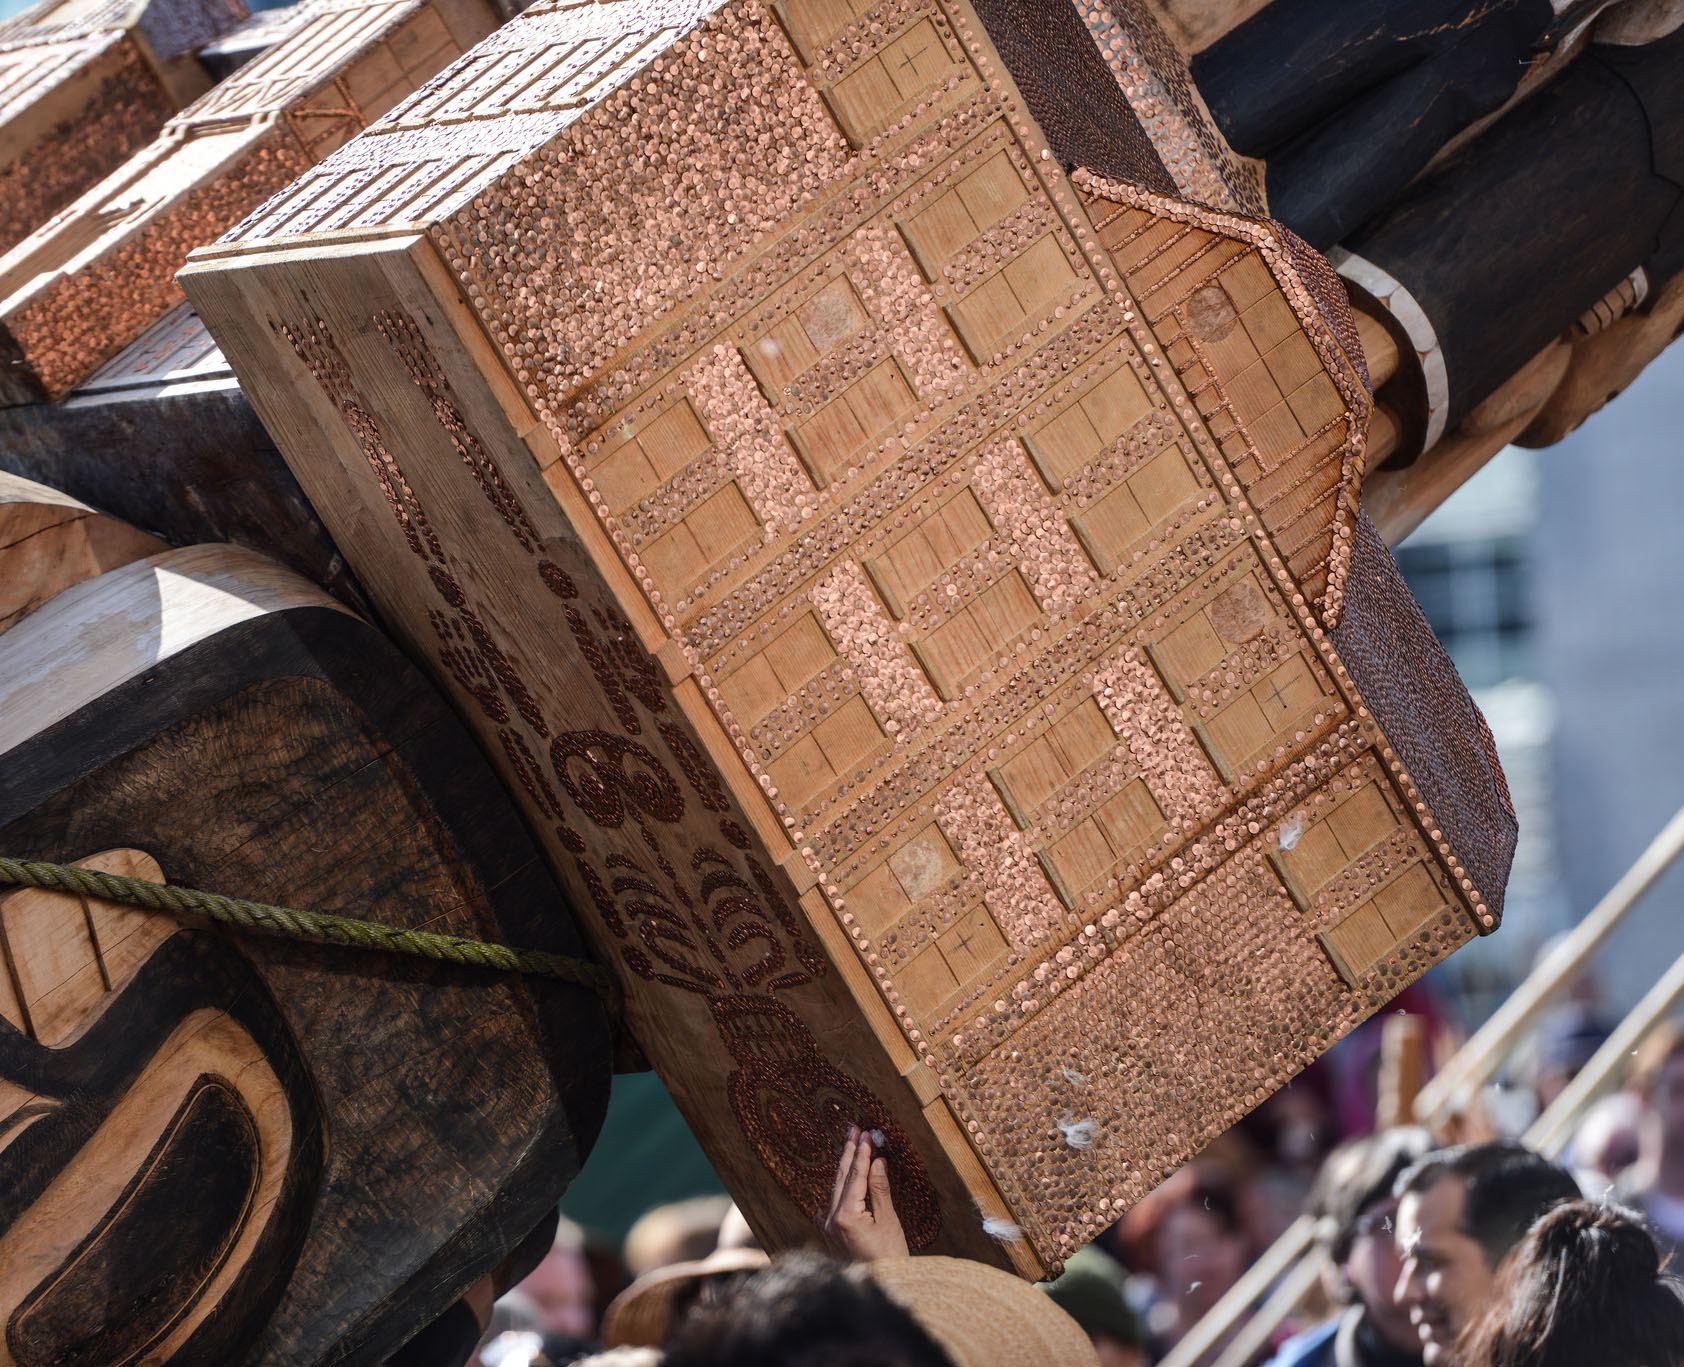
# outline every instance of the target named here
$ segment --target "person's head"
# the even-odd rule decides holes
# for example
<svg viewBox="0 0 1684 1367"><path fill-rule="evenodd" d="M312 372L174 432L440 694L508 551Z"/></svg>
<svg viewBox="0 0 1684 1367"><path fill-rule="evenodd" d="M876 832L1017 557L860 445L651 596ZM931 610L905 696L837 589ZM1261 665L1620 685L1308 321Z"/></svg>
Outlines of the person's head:
<svg viewBox="0 0 1684 1367"><path fill-rule="evenodd" d="M1537 1028L1527 1050L1528 1064L1522 1071L1531 1085L1539 1109L1547 1108L1588 1062L1607 1039L1608 1031L1585 1004L1568 1003L1548 1013Z"/></svg>
<svg viewBox="0 0 1684 1367"><path fill-rule="evenodd" d="M1226 1187L1201 1182L1189 1188L1184 1199L1165 1214L1158 1236L1159 1279L1183 1326L1199 1319L1237 1279L1246 1265L1247 1247L1237 1201Z"/></svg>
<svg viewBox="0 0 1684 1367"><path fill-rule="evenodd" d="M585 1256L583 1232L577 1224L563 1218L558 1223L550 1250L517 1287L521 1295L530 1306L536 1318L535 1328L542 1331L564 1333L586 1338L593 1336L596 1328L595 1285Z"/></svg>
<svg viewBox="0 0 1684 1367"><path fill-rule="evenodd" d="M1631 1091L1619 1091L1600 1098L1587 1109L1574 1132L1570 1147L1571 1163L1575 1169L1611 1183L1639 1159L1640 1153L1640 1133L1644 1117L1643 1103Z"/></svg>
<svg viewBox="0 0 1684 1367"><path fill-rule="evenodd" d="M1464 1145L1431 1153L1404 1169L1395 1188L1399 1198L1396 1232L1402 1270L1393 1296L1413 1323L1426 1367L1446 1362L1455 1339L1489 1303L1498 1265L1536 1219L1557 1204L1579 1197L1577 1185L1564 1169L1514 1142Z"/></svg>
<svg viewBox="0 0 1684 1367"><path fill-rule="evenodd" d="M1645 1106L1644 1143L1654 1153L1660 1145L1684 1146L1684 1020L1673 1020L1652 1031L1637 1051L1631 1067L1631 1084Z"/></svg>
<svg viewBox="0 0 1684 1367"><path fill-rule="evenodd" d="M1317 1236L1337 1271L1341 1296L1348 1303L1361 1302L1370 1325L1387 1342L1401 1350L1414 1350L1418 1340L1407 1309L1393 1299L1401 1269L1394 1233L1398 1200L1392 1188L1403 1171L1431 1150L1432 1139L1424 1129L1402 1126L1349 1142L1336 1149L1325 1162L1309 1195L1308 1211L1317 1221Z"/></svg>
<svg viewBox="0 0 1684 1367"><path fill-rule="evenodd" d="M1490 1306L1474 1324L1455 1353L1456 1367L1676 1367L1684 1363L1684 1300L1676 1283L1662 1275L1657 1245L1637 1217L1616 1207L1576 1199L1548 1211L1527 1233L1502 1268Z"/></svg>
<svg viewBox="0 0 1684 1367"><path fill-rule="evenodd" d="M733 1205L728 1197L720 1195L695 1197L654 1207L636 1221L626 1235L623 1254L628 1269L635 1278L669 1265L700 1260L718 1246L721 1226Z"/></svg>
<svg viewBox="0 0 1684 1367"><path fill-rule="evenodd" d="M815 1252L790 1253L739 1283L729 1298L694 1307L668 1340L663 1367L950 1367L951 1360L910 1314L868 1278L864 1265L848 1265Z"/></svg>

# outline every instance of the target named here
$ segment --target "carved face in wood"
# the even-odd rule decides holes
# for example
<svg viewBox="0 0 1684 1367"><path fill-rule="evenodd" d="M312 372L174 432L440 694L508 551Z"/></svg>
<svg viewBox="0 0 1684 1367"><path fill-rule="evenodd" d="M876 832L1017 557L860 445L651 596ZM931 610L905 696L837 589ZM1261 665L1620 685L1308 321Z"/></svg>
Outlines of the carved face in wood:
<svg viewBox="0 0 1684 1367"><path fill-rule="evenodd" d="M10 1359L24 1367L104 1366L146 1360L225 1361L265 1320L287 1279L315 1197L323 1139L316 1099L291 1036L264 982L240 954L219 937L139 909L31 889L0 897L8 985L0 993L0 1267L0 1318ZM136 851L117 850L91 860L109 871L156 879L156 864Z"/></svg>

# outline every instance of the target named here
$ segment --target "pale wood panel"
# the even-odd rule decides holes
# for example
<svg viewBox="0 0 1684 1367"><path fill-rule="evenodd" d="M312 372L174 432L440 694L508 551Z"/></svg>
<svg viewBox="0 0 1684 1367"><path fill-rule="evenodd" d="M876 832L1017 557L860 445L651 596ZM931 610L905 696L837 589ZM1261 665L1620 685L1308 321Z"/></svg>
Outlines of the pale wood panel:
<svg viewBox="0 0 1684 1367"><path fill-rule="evenodd" d="M263 557L230 544L170 551L111 571L66 590L4 634L5 668L0 677L0 753L153 665L160 658L259 615L307 605L345 612L336 600Z"/></svg>

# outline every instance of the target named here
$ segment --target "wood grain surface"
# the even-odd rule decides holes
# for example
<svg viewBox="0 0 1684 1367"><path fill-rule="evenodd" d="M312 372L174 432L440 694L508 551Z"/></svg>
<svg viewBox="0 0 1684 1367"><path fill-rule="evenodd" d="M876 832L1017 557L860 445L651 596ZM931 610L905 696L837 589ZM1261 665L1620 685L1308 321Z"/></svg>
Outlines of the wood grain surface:
<svg viewBox="0 0 1684 1367"><path fill-rule="evenodd" d="M243 935L111 904L22 889L0 900L0 1361L24 1364L380 1362L492 1267L551 1209L591 1146L606 1104L610 1048L601 1003L587 991L374 953ZM179 593L157 562L126 569L59 597L0 639L0 674L10 675L21 633L93 642L70 671L69 706L31 710L27 727L11 705L0 755L0 848L17 858L77 860L257 900L573 953L581 948L564 902L497 781L442 699L380 635L300 581L286 597L273 571L223 547L175 553ZM150 587L156 648L150 661L102 637L100 621L138 620L137 578Z"/></svg>
<svg viewBox="0 0 1684 1367"><path fill-rule="evenodd" d="M0 470L0 632L5 630L61 591L115 567L168 550L164 542L101 513L55 489Z"/></svg>

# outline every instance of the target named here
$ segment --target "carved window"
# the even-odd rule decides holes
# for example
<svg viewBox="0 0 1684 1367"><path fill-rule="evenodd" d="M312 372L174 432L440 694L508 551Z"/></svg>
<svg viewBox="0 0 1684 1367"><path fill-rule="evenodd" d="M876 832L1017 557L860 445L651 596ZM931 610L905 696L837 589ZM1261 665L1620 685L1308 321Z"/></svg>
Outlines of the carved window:
<svg viewBox="0 0 1684 1367"><path fill-rule="evenodd" d="M990 776L1018 827L1025 829L1037 823L1044 806L1072 780L1111 757L1118 748L1118 739L1097 703L1090 697L1051 725L1044 734L990 772Z"/></svg>
<svg viewBox="0 0 1684 1367"><path fill-rule="evenodd" d="M967 488L865 565L890 612L897 618L905 618L915 601L965 557L984 546L993 532L988 518L972 492Z"/></svg>
<svg viewBox="0 0 1684 1367"><path fill-rule="evenodd" d="M1423 863L1416 861L1373 896L1346 915L1337 925L1322 934L1321 940L1330 957L1352 986L1448 905L1448 900Z"/></svg>
<svg viewBox="0 0 1684 1367"><path fill-rule="evenodd" d="M716 451L707 432L688 400L683 399L662 413L618 428L619 440L590 464L590 476L662 593L676 599L685 597L734 554L748 552L758 541L759 519Z"/></svg>
<svg viewBox="0 0 1684 1367"><path fill-rule="evenodd" d="M918 633L908 642L922 667L944 700L956 700L995 657L1015 644L1040 618L1040 608L1019 571L1004 560L990 561L982 554L994 530L973 492L964 487L864 564L891 616L912 623Z"/></svg>
<svg viewBox="0 0 1684 1367"><path fill-rule="evenodd" d="M913 646L914 652L943 699L956 700L994 658L1011 647L1032 628L1041 611L1020 573L1013 569Z"/></svg>
<svg viewBox="0 0 1684 1367"><path fill-rule="evenodd" d="M846 892L846 905L867 935L877 936L902 920L916 908L944 894L953 895L965 884L966 870L938 826L931 822L868 872L863 878Z"/></svg>
<svg viewBox="0 0 1684 1367"><path fill-rule="evenodd" d="M1166 828L1165 816L1096 701L1090 697L1053 723L1043 734L991 771L989 776L1018 827L1047 827L1054 831L1038 851L1043 870L1066 906L1075 907L1080 894L1137 855Z"/></svg>
<svg viewBox="0 0 1684 1367"><path fill-rule="evenodd" d="M1151 403L1131 368L1123 364L1098 380L1024 436L1024 444L1047 486L1055 493L1063 491L1066 480L1096 462L1106 450L1151 411Z"/></svg>
<svg viewBox="0 0 1684 1367"><path fill-rule="evenodd" d="M1009 343L1025 335L1039 319L1071 294L1080 276L1051 232L1037 239L998 270L984 279L947 310L955 328L973 358L979 363L988 361Z"/></svg>
<svg viewBox="0 0 1684 1367"><path fill-rule="evenodd" d="M1269 855L1294 901L1307 912L1319 916L1333 908L1338 919L1318 937L1333 963L1352 986L1451 903L1428 869L1418 837L1400 820L1403 814L1386 794L1386 780L1376 773L1367 782L1356 781L1332 804L1315 807L1289 818Z"/></svg>
<svg viewBox="0 0 1684 1367"><path fill-rule="evenodd" d="M839 122L856 147L863 146L902 116L908 107L946 81L959 64L930 19L920 21L831 86L825 94Z"/></svg>
<svg viewBox="0 0 1684 1367"><path fill-rule="evenodd" d="M886 737L815 615L808 611L719 683L721 694L758 753L784 802L798 810L886 745Z"/></svg>
<svg viewBox="0 0 1684 1367"><path fill-rule="evenodd" d="M1296 627L1285 619L1254 560L1251 570L1224 573L1221 584L1193 601L1175 624L1149 643L1150 655L1226 782L1238 781L1298 730L1309 730L1315 713L1334 701L1330 686L1313 665Z"/></svg>
<svg viewBox="0 0 1684 1367"><path fill-rule="evenodd" d="M845 474L900 425L902 419L917 406L916 394L895 360L884 359L819 409L818 413L791 432L791 439L815 483L821 488Z"/></svg>
<svg viewBox="0 0 1684 1367"><path fill-rule="evenodd" d="M1143 779L1136 775L1089 817L1039 851L1043 868L1065 905L1075 908L1081 894L1139 855L1165 829L1167 820Z"/></svg>
<svg viewBox="0 0 1684 1367"><path fill-rule="evenodd" d="M1009 155L1002 149L966 175L932 203L916 212L902 226L902 233L926 277L932 281L940 279L947 264L988 231L1029 200L1029 192Z"/></svg>
<svg viewBox="0 0 1684 1367"><path fill-rule="evenodd" d="M779 0L776 8L785 27L804 59L810 62L820 50L856 20L868 13L879 0Z"/></svg>
<svg viewBox="0 0 1684 1367"><path fill-rule="evenodd" d="M742 350L746 361L774 405L783 403L793 382L872 324L871 317L847 278L839 277L826 284L811 297L770 327L762 336Z"/></svg>
<svg viewBox="0 0 1684 1367"><path fill-rule="evenodd" d="M1226 395L1234 416L1250 438L1264 472L1275 469L1309 438L1344 411L1344 403L1259 255L1248 253L1192 297L1187 307L1199 309L1201 317L1188 323Z"/></svg>
<svg viewBox="0 0 1684 1367"><path fill-rule="evenodd" d="M1398 823L1377 783L1368 782L1344 798L1342 802L1319 819L1300 828L1289 845L1283 844L1272 856L1282 870L1289 888L1304 907L1348 866L1375 844L1391 836Z"/></svg>
<svg viewBox="0 0 1684 1367"><path fill-rule="evenodd" d="M1203 487L1180 447L1172 444L1139 466L1119 484L1070 517L1071 524L1096 566L1109 575L1129 563L1130 553L1183 510L1194 505Z"/></svg>

